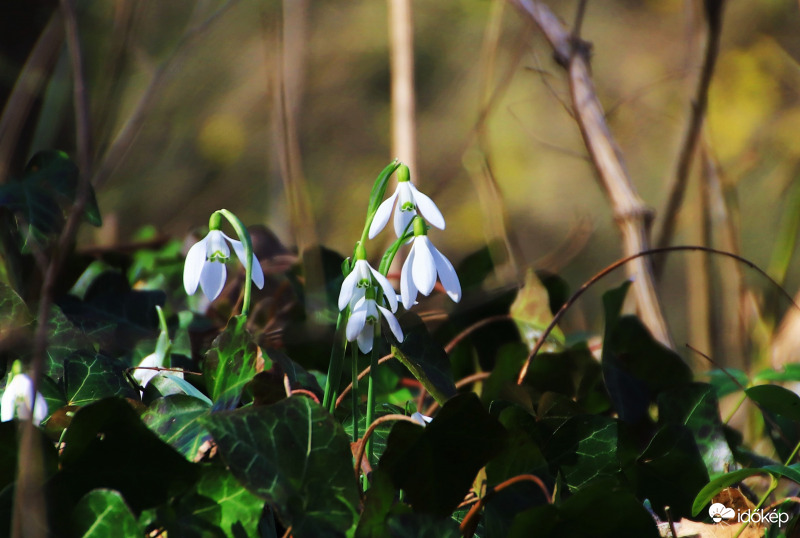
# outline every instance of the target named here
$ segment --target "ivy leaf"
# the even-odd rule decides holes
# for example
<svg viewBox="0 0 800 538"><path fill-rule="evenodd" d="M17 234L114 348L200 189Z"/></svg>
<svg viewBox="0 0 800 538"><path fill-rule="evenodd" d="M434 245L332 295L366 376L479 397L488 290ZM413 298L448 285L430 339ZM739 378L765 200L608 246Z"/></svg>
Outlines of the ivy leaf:
<svg viewBox="0 0 800 538"><path fill-rule="evenodd" d="M760 385L749 388L745 391L748 397L756 403L764 416L766 428L780 458L785 461L794 453L794 448L800 441L800 397L792 391L777 385Z"/></svg>
<svg viewBox="0 0 800 538"><path fill-rule="evenodd" d="M79 351L72 354L64 364L64 385L67 405L82 406L107 397L116 396L137 398L138 394L127 381L124 375L125 365L120 361L110 358L98 353L88 353Z"/></svg>
<svg viewBox="0 0 800 538"><path fill-rule="evenodd" d="M416 511L443 517L449 515L463 499L479 470L493 457L502 450L506 442L506 431L485 409L475 393L456 395L444 405L432 422L424 428L405 422L396 422L389 436L386 449L377 469L389 473L396 488L404 490L408 501Z"/></svg>
<svg viewBox="0 0 800 538"><path fill-rule="evenodd" d="M73 525L72 530L74 536L81 536L85 538L101 538L111 536L128 537L132 538L143 536L143 531L120 493L109 489L95 489L86 494L78 503L75 508L72 517Z"/></svg>
<svg viewBox="0 0 800 538"><path fill-rule="evenodd" d="M404 341L398 345L392 347L395 357L408 368L411 373L440 404L444 404L450 397L456 394L456 390L451 371L448 357L441 345L435 342L422 322L417 316L411 313L406 313L402 318L404 322ZM412 323L405 323L410 319Z"/></svg>
<svg viewBox="0 0 800 538"><path fill-rule="evenodd" d="M642 420L646 420L649 406L662 391L691 382L692 372L681 357L655 340L639 319L633 316L622 316L621 311L625 296L631 282L627 280L623 285L604 294L603 299L606 321L602 359L602 366L605 382L612 402L622 420L629 423L637 423Z"/></svg>
<svg viewBox="0 0 800 538"><path fill-rule="evenodd" d="M21 241L21 252L30 253L34 243L41 247L45 247L49 241L61 231L69 211L76 199L79 172L77 167L69 158L67 154L61 151L43 151L34 155L27 165L22 178L12 180L0 186L0 206L11 210L17 217L18 230ZM100 226L102 222L93 189L89 186L89 196L84 213L87 221L96 226Z"/></svg>
<svg viewBox="0 0 800 538"><path fill-rule="evenodd" d="M211 350L207 353L203 368L208 392L214 404L213 411L234 409L241 399L242 392L246 384L252 380L256 372L256 360L258 349L246 327L247 320L245 316L240 315L232 317L223 332L213 340Z"/></svg>
<svg viewBox="0 0 800 538"><path fill-rule="evenodd" d="M548 460L558 468L570 490L574 492L601 477L616 477L620 470L620 463L617 456L618 426L614 419L597 415L583 415L570 418L556 430L551 441L547 447Z"/></svg>
<svg viewBox="0 0 800 538"><path fill-rule="evenodd" d="M247 536L253 537L258 536L257 529L264 504L264 500L252 494L226 469L219 465L212 465L205 469L196 487L197 493L213 500L221 510L219 526L228 536L238 536L237 531L244 531Z"/></svg>
<svg viewBox="0 0 800 538"><path fill-rule="evenodd" d="M734 463L734 457L725 436L722 422L719 415L719 405L714 388L710 385L695 383L664 392L658 397L659 423L687 426L692 433L709 473L722 472Z"/></svg>
<svg viewBox="0 0 800 538"><path fill-rule="evenodd" d="M352 463L352 456L347 438L341 426L320 406L305 397L291 397L269 406L244 408L214 413L200 420L210 431L219 448L221 455L235 477L253 493L265 499L274 507L285 526L292 525L292 534L299 538L306 536L329 536L341 534L354 526L359 500Z"/></svg>
<svg viewBox="0 0 800 538"><path fill-rule="evenodd" d="M198 419L208 414L210 410L210 405L194 397L186 395L170 395L156 400L151 404L142 416L142 421L165 442L171 446L190 461L194 461L203 443L211 438L210 434Z"/></svg>

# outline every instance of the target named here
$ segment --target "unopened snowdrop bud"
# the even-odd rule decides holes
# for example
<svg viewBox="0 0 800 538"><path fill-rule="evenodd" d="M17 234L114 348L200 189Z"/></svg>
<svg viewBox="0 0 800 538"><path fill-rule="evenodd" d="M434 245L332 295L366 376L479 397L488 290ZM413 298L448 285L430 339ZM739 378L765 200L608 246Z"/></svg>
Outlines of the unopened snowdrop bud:
<svg viewBox="0 0 800 538"><path fill-rule="evenodd" d="M409 309L414 305L418 292L428 297L434 287L438 276L448 296L455 302L461 301L461 288L459 280L453 265L428 239L425 223L420 217L416 217L413 224L414 233L415 235L411 249L401 271L401 292L402 302L405 308Z"/></svg>
<svg viewBox="0 0 800 538"><path fill-rule="evenodd" d="M392 209L397 204L394 216L394 226L397 237L401 237L406 228L418 212L432 225L440 229L445 229L445 221L440 211L434 202L426 195L421 192L411 183L409 168L402 163L397 170L398 185L394 194L385 200L378 208L369 229L369 239L374 238L386 225L391 215Z"/></svg>

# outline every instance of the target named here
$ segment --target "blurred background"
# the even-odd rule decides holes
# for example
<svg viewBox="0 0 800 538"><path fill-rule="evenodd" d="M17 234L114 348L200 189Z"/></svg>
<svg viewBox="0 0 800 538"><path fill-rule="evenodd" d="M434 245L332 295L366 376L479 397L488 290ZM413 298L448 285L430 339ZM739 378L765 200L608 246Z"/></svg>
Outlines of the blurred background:
<svg viewBox="0 0 800 538"><path fill-rule="evenodd" d="M111 246L131 241L143 227L153 226L160 235L180 237L206 225L210 212L224 206L248 224L265 224L289 247L315 241L346 255L359 236L371 184L378 172L392 159L388 5L378 0L137 2L126 0L77 0L76 5L89 102L97 196L105 225L80 232L80 246ZM437 202L447 220L447 231L431 231L431 239L455 263L498 238L514 255L485 286L516 285L528 267L559 273L573 289L622 255L619 233L570 111L568 86L547 42L509 3L486 0L413 2L418 159L411 179ZM800 222L800 189L797 164L800 153L800 16L797 2L786 0L729 0L725 10L719 59L710 93L708 119L672 244L702 244L738 253L763 267L793 295L800 284L795 243ZM701 0L604 0L588 1L581 36L593 44L592 66L597 91L638 193L655 212L654 230L659 230L701 62L705 27ZM775 350L775 332L789 305L766 280L742 265L696 253L671 253L658 287L678 350L688 341L724 363L741 364L756 358L786 362L797 345ZM70 61L54 17L57 1L5 0L0 5L0 96L5 103L22 81L37 90L28 107L6 106L5 116L18 118L19 128L4 131L2 171L18 175L33 152L54 147L76 156ZM564 321L567 332L602 328L600 294L625 278L621 272L587 294ZM555 0L546 3L570 26L578 2ZM291 207L301 208L294 224Z"/></svg>

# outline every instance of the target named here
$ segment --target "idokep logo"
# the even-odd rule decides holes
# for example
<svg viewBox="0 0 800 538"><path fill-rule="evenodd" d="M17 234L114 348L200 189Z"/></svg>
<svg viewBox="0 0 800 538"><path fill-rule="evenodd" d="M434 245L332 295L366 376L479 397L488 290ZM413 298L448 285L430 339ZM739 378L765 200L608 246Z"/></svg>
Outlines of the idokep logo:
<svg viewBox="0 0 800 538"><path fill-rule="evenodd" d="M709 515L715 523L719 523L723 520L730 520L735 518L735 521L739 523L752 523L757 525L766 524L773 524L777 523L779 527L789 522L789 514L772 511L766 512L762 509L758 510L746 510L737 513L733 508L727 507L721 503L713 503L709 509Z"/></svg>

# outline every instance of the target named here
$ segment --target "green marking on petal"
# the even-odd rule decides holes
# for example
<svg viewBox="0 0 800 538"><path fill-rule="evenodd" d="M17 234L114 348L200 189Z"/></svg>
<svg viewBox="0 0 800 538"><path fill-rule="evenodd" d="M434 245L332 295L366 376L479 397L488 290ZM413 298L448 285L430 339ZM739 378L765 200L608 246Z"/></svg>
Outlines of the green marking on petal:
<svg viewBox="0 0 800 538"><path fill-rule="evenodd" d="M416 205L412 202L406 202L400 207L400 211L404 212L411 211L415 211L416 209Z"/></svg>

